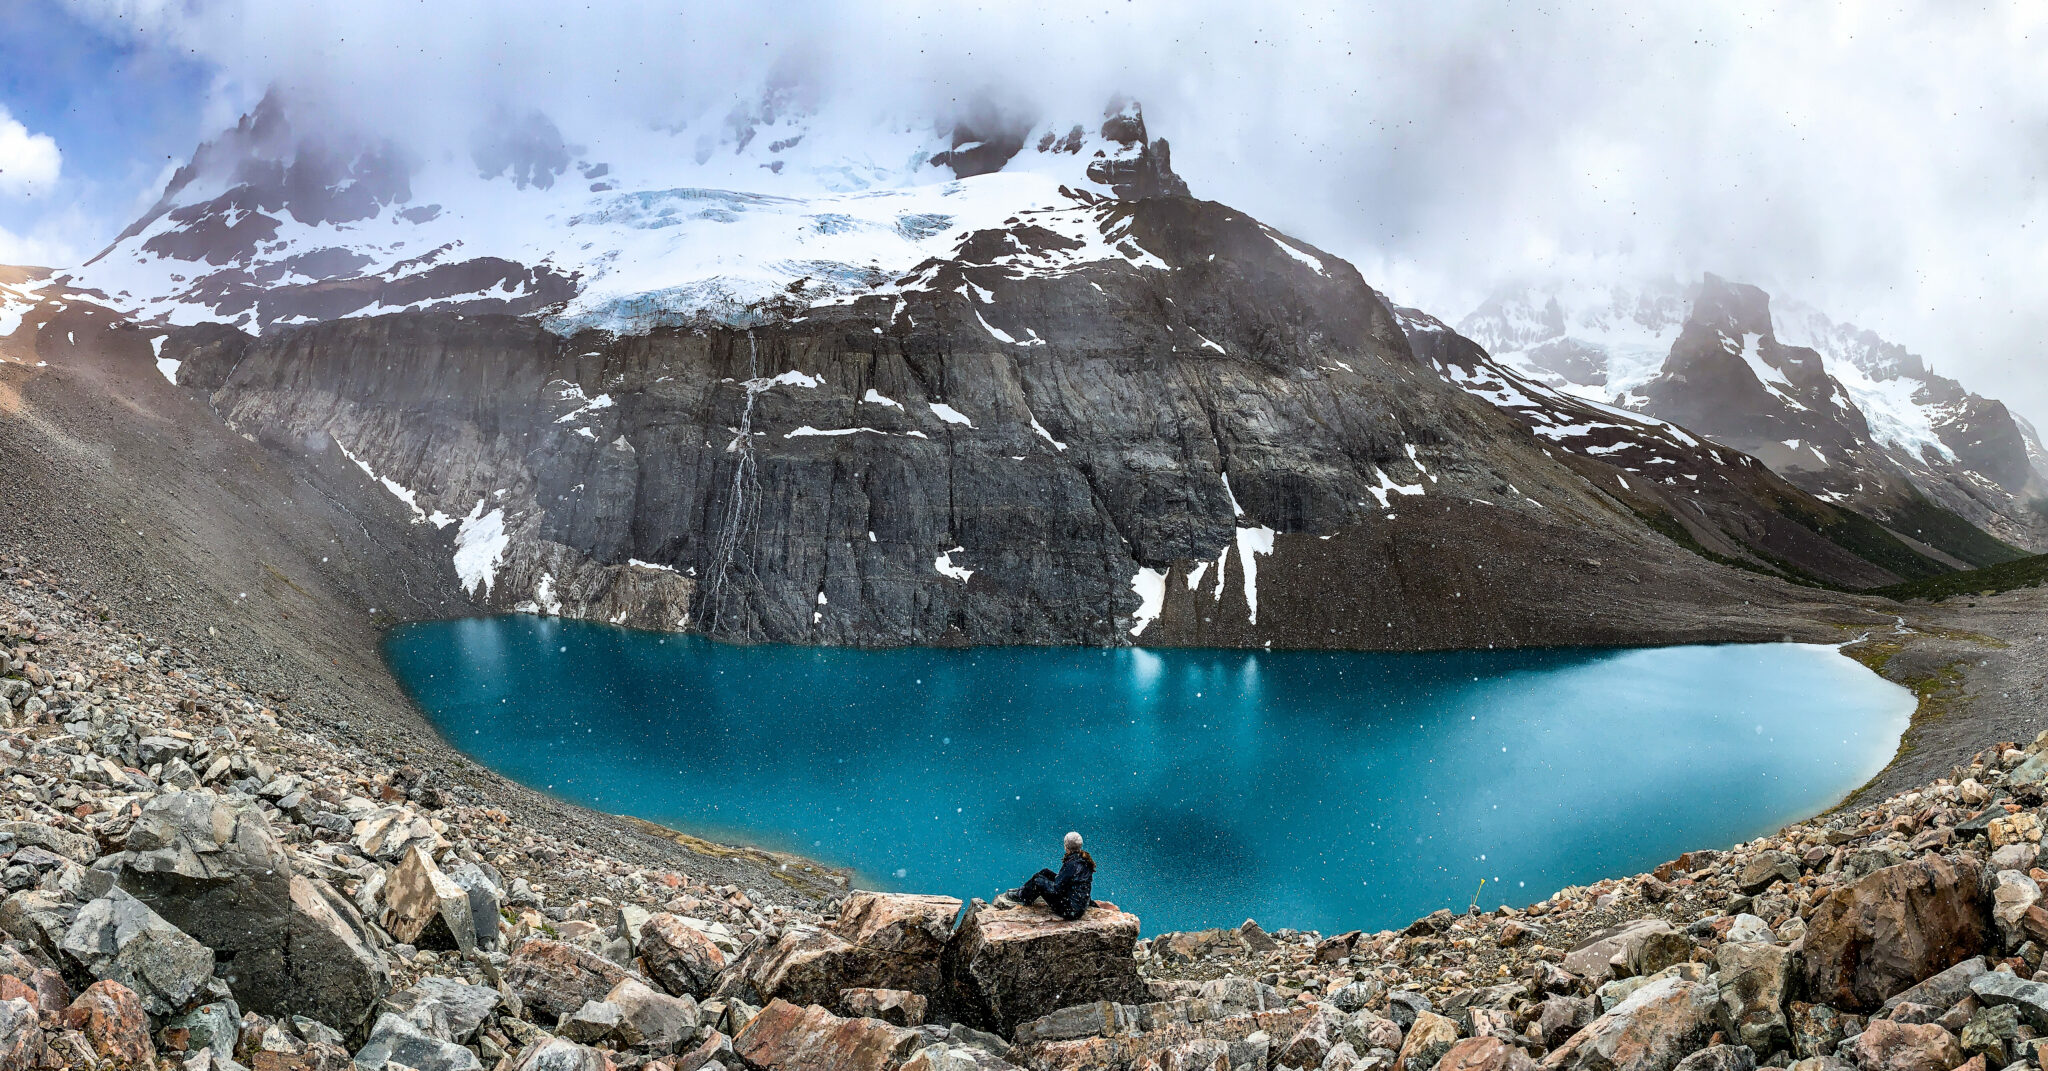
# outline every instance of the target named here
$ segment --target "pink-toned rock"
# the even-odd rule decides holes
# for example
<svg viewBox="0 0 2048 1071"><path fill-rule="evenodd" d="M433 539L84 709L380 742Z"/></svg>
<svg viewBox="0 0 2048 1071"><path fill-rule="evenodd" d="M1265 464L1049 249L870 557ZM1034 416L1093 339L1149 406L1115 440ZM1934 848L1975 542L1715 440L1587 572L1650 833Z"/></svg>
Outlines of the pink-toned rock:
<svg viewBox="0 0 2048 1071"><path fill-rule="evenodd" d="M1808 917L1803 952L1806 1000L1845 1010L1868 1010L1918 982L1984 951L1991 942L1990 892L1978 867L1957 868L1938 855L1880 869L1836 890Z"/></svg>
<svg viewBox="0 0 2048 1071"><path fill-rule="evenodd" d="M506 983L528 1008L543 1012L550 1022L565 1014L573 1013L589 1001L601 1001L617 983L631 976L625 969L591 951L559 941L536 939L524 942L512 953L505 975Z"/></svg>
<svg viewBox="0 0 2048 1071"><path fill-rule="evenodd" d="M703 933L673 914L661 913L651 917L642 927L636 948L644 969L660 987L673 994L706 997L716 988L727 963L724 953Z"/></svg>
<svg viewBox="0 0 2048 1071"><path fill-rule="evenodd" d="M38 998L35 1002L41 1012L46 1027L51 1026L69 1005L74 995L70 986L57 971L47 968L40 968L33 971L25 980L36 993Z"/></svg>
<svg viewBox="0 0 2048 1071"><path fill-rule="evenodd" d="M140 999L132 990L112 980L103 980L90 986L76 998L64 1014L64 1026L82 1032L98 1056L119 1066L150 1067L156 1058L156 1049L150 1037L149 1020Z"/></svg>
<svg viewBox="0 0 2048 1071"><path fill-rule="evenodd" d="M837 919L823 927L790 927L775 944L750 957L744 974L761 1000L781 999L800 1004L836 1005L840 991L857 988L898 989L923 993L938 992L941 982L941 958L962 902L951 897L859 892L849 898Z"/></svg>
<svg viewBox="0 0 2048 1071"><path fill-rule="evenodd" d="M1938 1024L1911 1025L1883 1019L1872 1020L1852 1045L1852 1057L1859 1071L1948 1071L1964 1062L1964 1057L1956 1037Z"/></svg>
<svg viewBox="0 0 2048 1071"><path fill-rule="evenodd" d="M1343 1028L1347 1016L1330 1005L1318 1005L1311 1019L1283 1044L1276 1059L1283 1065L1300 1068L1320 1068L1332 1048L1343 1041Z"/></svg>
<svg viewBox="0 0 2048 1071"><path fill-rule="evenodd" d="M919 959L935 957L942 952L953 934L953 923L963 905L958 898L932 895L892 894L858 891L851 894L830 928L846 940L861 947Z"/></svg>
<svg viewBox="0 0 2048 1071"><path fill-rule="evenodd" d="M1533 1071L1535 1064L1522 1050L1495 1037L1477 1037L1459 1040L1447 1050L1436 1065L1436 1071Z"/></svg>
<svg viewBox="0 0 2048 1071"><path fill-rule="evenodd" d="M775 1000L755 1016L732 1042L733 1053L748 1067L762 1071L893 1071L907 1058L918 1039L917 1033L876 1020L841 1018L816 1005L801 1008L782 1000Z"/></svg>
<svg viewBox="0 0 2048 1071"><path fill-rule="evenodd" d="M1009 1035L1018 1024L1068 1006L1098 1001L1138 1004L1150 999L1132 957L1139 931L1139 918L1100 902L1077 920L1066 921L1037 906L1006 909L984 906L970 913L945 950L944 963L949 1010L956 1018L978 1028Z"/></svg>
<svg viewBox="0 0 2048 1071"><path fill-rule="evenodd" d="M1713 1032L1718 1001L1715 988L1673 977L1656 980L1641 987L1614 1009L1596 1019L1547 1056L1541 1065L1548 1071L1669 1071L1685 1056L1702 1047Z"/></svg>

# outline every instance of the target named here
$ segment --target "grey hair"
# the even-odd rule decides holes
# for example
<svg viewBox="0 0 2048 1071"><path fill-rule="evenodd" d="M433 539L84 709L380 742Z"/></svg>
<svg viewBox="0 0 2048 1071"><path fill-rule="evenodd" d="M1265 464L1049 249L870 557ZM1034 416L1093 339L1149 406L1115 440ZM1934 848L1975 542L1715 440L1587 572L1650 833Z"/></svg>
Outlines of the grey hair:
<svg viewBox="0 0 2048 1071"><path fill-rule="evenodd" d="M1065 835L1064 842L1064 847L1067 852L1073 852L1081 849L1083 844L1083 837L1077 832L1069 832Z"/></svg>

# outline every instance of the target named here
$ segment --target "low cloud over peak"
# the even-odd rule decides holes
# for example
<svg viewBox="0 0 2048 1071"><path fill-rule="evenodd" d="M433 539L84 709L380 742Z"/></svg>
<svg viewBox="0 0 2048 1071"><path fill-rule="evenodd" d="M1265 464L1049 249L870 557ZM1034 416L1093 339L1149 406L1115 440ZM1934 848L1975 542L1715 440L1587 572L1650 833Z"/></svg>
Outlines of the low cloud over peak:
<svg viewBox="0 0 2048 1071"><path fill-rule="evenodd" d="M534 133L538 115L568 144L618 144L633 131L708 131L761 101L764 84L853 115L945 118L992 100L1011 110L1086 119L1118 92L1143 100L1152 134L1172 139L1174 165L1198 194L1233 204L1354 261L1383 291L1456 320L1504 279L1562 275L1589 282L1717 272L1808 301L1905 343L1966 380L1998 384L2023 412L2048 415L2048 377L2036 365L2048 314L2033 294L2048 270L2043 166L2048 158L2048 10L2035 3L1760 6L1729 2L1659 8L1608 0L1544 7L1452 2L1378 10L1200 3L1051 3L1013 8L799 2L760 12L613 0L583 4L358 0L346 5L218 0L73 0L72 12L145 47L197 55L215 69L209 116L224 130L274 86L285 86L347 125L397 140L422 157L528 144L478 139L480 129Z"/></svg>

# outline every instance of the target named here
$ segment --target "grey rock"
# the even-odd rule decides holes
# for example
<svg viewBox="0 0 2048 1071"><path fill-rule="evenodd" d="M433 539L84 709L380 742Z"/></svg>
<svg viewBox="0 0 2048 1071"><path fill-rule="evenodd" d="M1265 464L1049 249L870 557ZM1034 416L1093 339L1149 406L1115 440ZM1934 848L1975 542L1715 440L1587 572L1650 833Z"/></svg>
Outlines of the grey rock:
<svg viewBox="0 0 2048 1071"><path fill-rule="evenodd" d="M1629 960L1631 951L1653 935L1677 932L1670 923L1660 919L1643 919L1598 932L1568 953L1561 963L1563 969L1596 987L1616 976L1616 960L1625 965Z"/></svg>
<svg viewBox="0 0 2048 1071"><path fill-rule="evenodd" d="M1777 882L1796 882L1800 874L1799 860L1785 851L1764 851L1758 853L1749 860L1738 874L1737 885L1743 892L1753 894L1761 892Z"/></svg>
<svg viewBox="0 0 2048 1071"><path fill-rule="evenodd" d="M46 1050L44 1035L40 1025L36 1007L26 999L0 1000L0 1067L10 1071L29 1071L44 1065Z"/></svg>
<svg viewBox="0 0 2048 1071"><path fill-rule="evenodd" d="M1347 1012L1356 1012L1366 1007L1375 1000L1384 989L1384 984L1376 980L1362 981L1355 981L1342 986L1328 994L1328 1001L1341 1010Z"/></svg>
<svg viewBox="0 0 2048 1071"><path fill-rule="evenodd" d="M384 1000L384 1006L389 1012L399 1015L430 1036L457 1043L467 1043L481 1024L501 1003L500 994L494 989L466 984L449 978L429 975L407 989L391 993Z"/></svg>
<svg viewBox="0 0 2048 1071"><path fill-rule="evenodd" d="M1721 1044L1707 1047L1686 1057L1677 1064L1672 1071L1755 1071L1757 1060L1755 1052L1748 1045L1733 1045Z"/></svg>
<svg viewBox="0 0 2048 1071"><path fill-rule="evenodd" d="M377 1019L365 1044L354 1056L356 1067L380 1071L390 1064L400 1064L418 1071L481 1071L481 1062L472 1050L428 1035L400 1016L387 1013Z"/></svg>
<svg viewBox="0 0 2048 1071"><path fill-rule="evenodd" d="M1789 949L1765 943L1725 943L1716 950L1715 962L1723 1028L1743 1045L1756 1052L1771 1053L1790 1046L1791 1036L1785 1008L1793 978L1794 958ZM1749 1060L1754 1067L1754 1053Z"/></svg>
<svg viewBox="0 0 2048 1071"><path fill-rule="evenodd" d="M135 992L150 1015L166 1016L182 1008L214 974L214 953L122 890L117 889L83 907L65 935L61 948L96 979L116 981Z"/></svg>
<svg viewBox="0 0 2048 1071"><path fill-rule="evenodd" d="M629 978L618 983L606 996L604 1003L617 1007L621 1016L617 1034L626 1044L643 1048L658 1055L670 1054L694 1037L701 1023L701 1017L695 1000L688 996L675 997L660 993L638 980Z"/></svg>
<svg viewBox="0 0 2048 1071"><path fill-rule="evenodd" d="M62 942L78 912L77 905L65 903L55 896L36 888L13 893L0 903L0 929L35 952L47 963L69 968L73 962L61 952Z"/></svg>
<svg viewBox="0 0 2048 1071"><path fill-rule="evenodd" d="M1434 1011L1433 1006L1426 996L1419 992L1405 989L1392 991L1388 996L1388 1016L1405 1031L1411 1028L1421 1013Z"/></svg>
<svg viewBox="0 0 2048 1071"><path fill-rule="evenodd" d="M84 865L90 865L99 854L99 845L92 837L66 831L44 822L7 821L0 823L0 836L10 837L19 845L41 848Z"/></svg>
<svg viewBox="0 0 2048 1071"><path fill-rule="evenodd" d="M366 1022L390 983L375 940L352 906L322 880L296 874L254 801L197 790L159 796L146 803L127 839L127 850L108 859L122 888L231 963L224 975L241 1006L268 1015L300 1014L349 1031Z"/></svg>
<svg viewBox="0 0 2048 1071"><path fill-rule="evenodd" d="M2014 1005L2029 1026L2038 1031L2048 1031L2048 983L2028 981L2006 973L1991 971L1979 975L1970 982L1970 991L1986 1006Z"/></svg>
<svg viewBox="0 0 2048 1071"><path fill-rule="evenodd" d="M195 1051L202 1048L211 1049L222 1059L232 1059L239 1039L239 1017L233 1007L227 1003L213 1002L201 1006L172 1019L164 1025L164 1032L183 1031L187 1038L188 1051Z"/></svg>
<svg viewBox="0 0 2048 1071"><path fill-rule="evenodd" d="M510 1071L609 1071L610 1060L599 1051L563 1038L549 1038L536 1045L529 1046L512 1066Z"/></svg>
<svg viewBox="0 0 2048 1071"><path fill-rule="evenodd" d="M1884 1002L1880 1010L1887 1011L1897 1003L1912 1002L1943 1009L1949 1008L1971 992L1971 983L1990 969L1984 957L1972 957L1940 972L1902 991Z"/></svg>
<svg viewBox="0 0 2048 1071"><path fill-rule="evenodd" d="M1980 1009L1964 1026L1960 1033L1960 1042L1965 1057L1983 1055L1991 1068L2000 1068L2013 1060L2013 1042L2019 1038L2021 1016L2017 1005L2005 1004Z"/></svg>
<svg viewBox="0 0 2048 1071"><path fill-rule="evenodd" d="M559 1022L557 1032L562 1036L584 1044L594 1044L618 1039L624 1019L623 1011L618 1005L605 1001L587 1001L581 1007L565 1016Z"/></svg>
<svg viewBox="0 0 2048 1071"><path fill-rule="evenodd" d="M497 948L499 939L500 913L505 896L498 882L479 865L471 861L458 859L444 868L444 873L469 895L469 913L478 947L488 950Z"/></svg>

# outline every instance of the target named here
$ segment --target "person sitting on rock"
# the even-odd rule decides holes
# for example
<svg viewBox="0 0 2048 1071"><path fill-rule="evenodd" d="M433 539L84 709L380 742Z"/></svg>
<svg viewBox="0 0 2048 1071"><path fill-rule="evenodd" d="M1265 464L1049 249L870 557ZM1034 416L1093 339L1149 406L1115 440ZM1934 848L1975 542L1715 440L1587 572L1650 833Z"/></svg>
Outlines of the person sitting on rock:
<svg viewBox="0 0 2048 1071"><path fill-rule="evenodd" d="M1080 919L1092 904L1091 893L1095 864L1090 854L1083 849L1083 840L1079 832L1068 832L1064 839L1065 854L1062 865L1057 874L1050 869L1042 869L1009 897L1020 904L1028 905L1041 898L1055 915L1069 921Z"/></svg>

